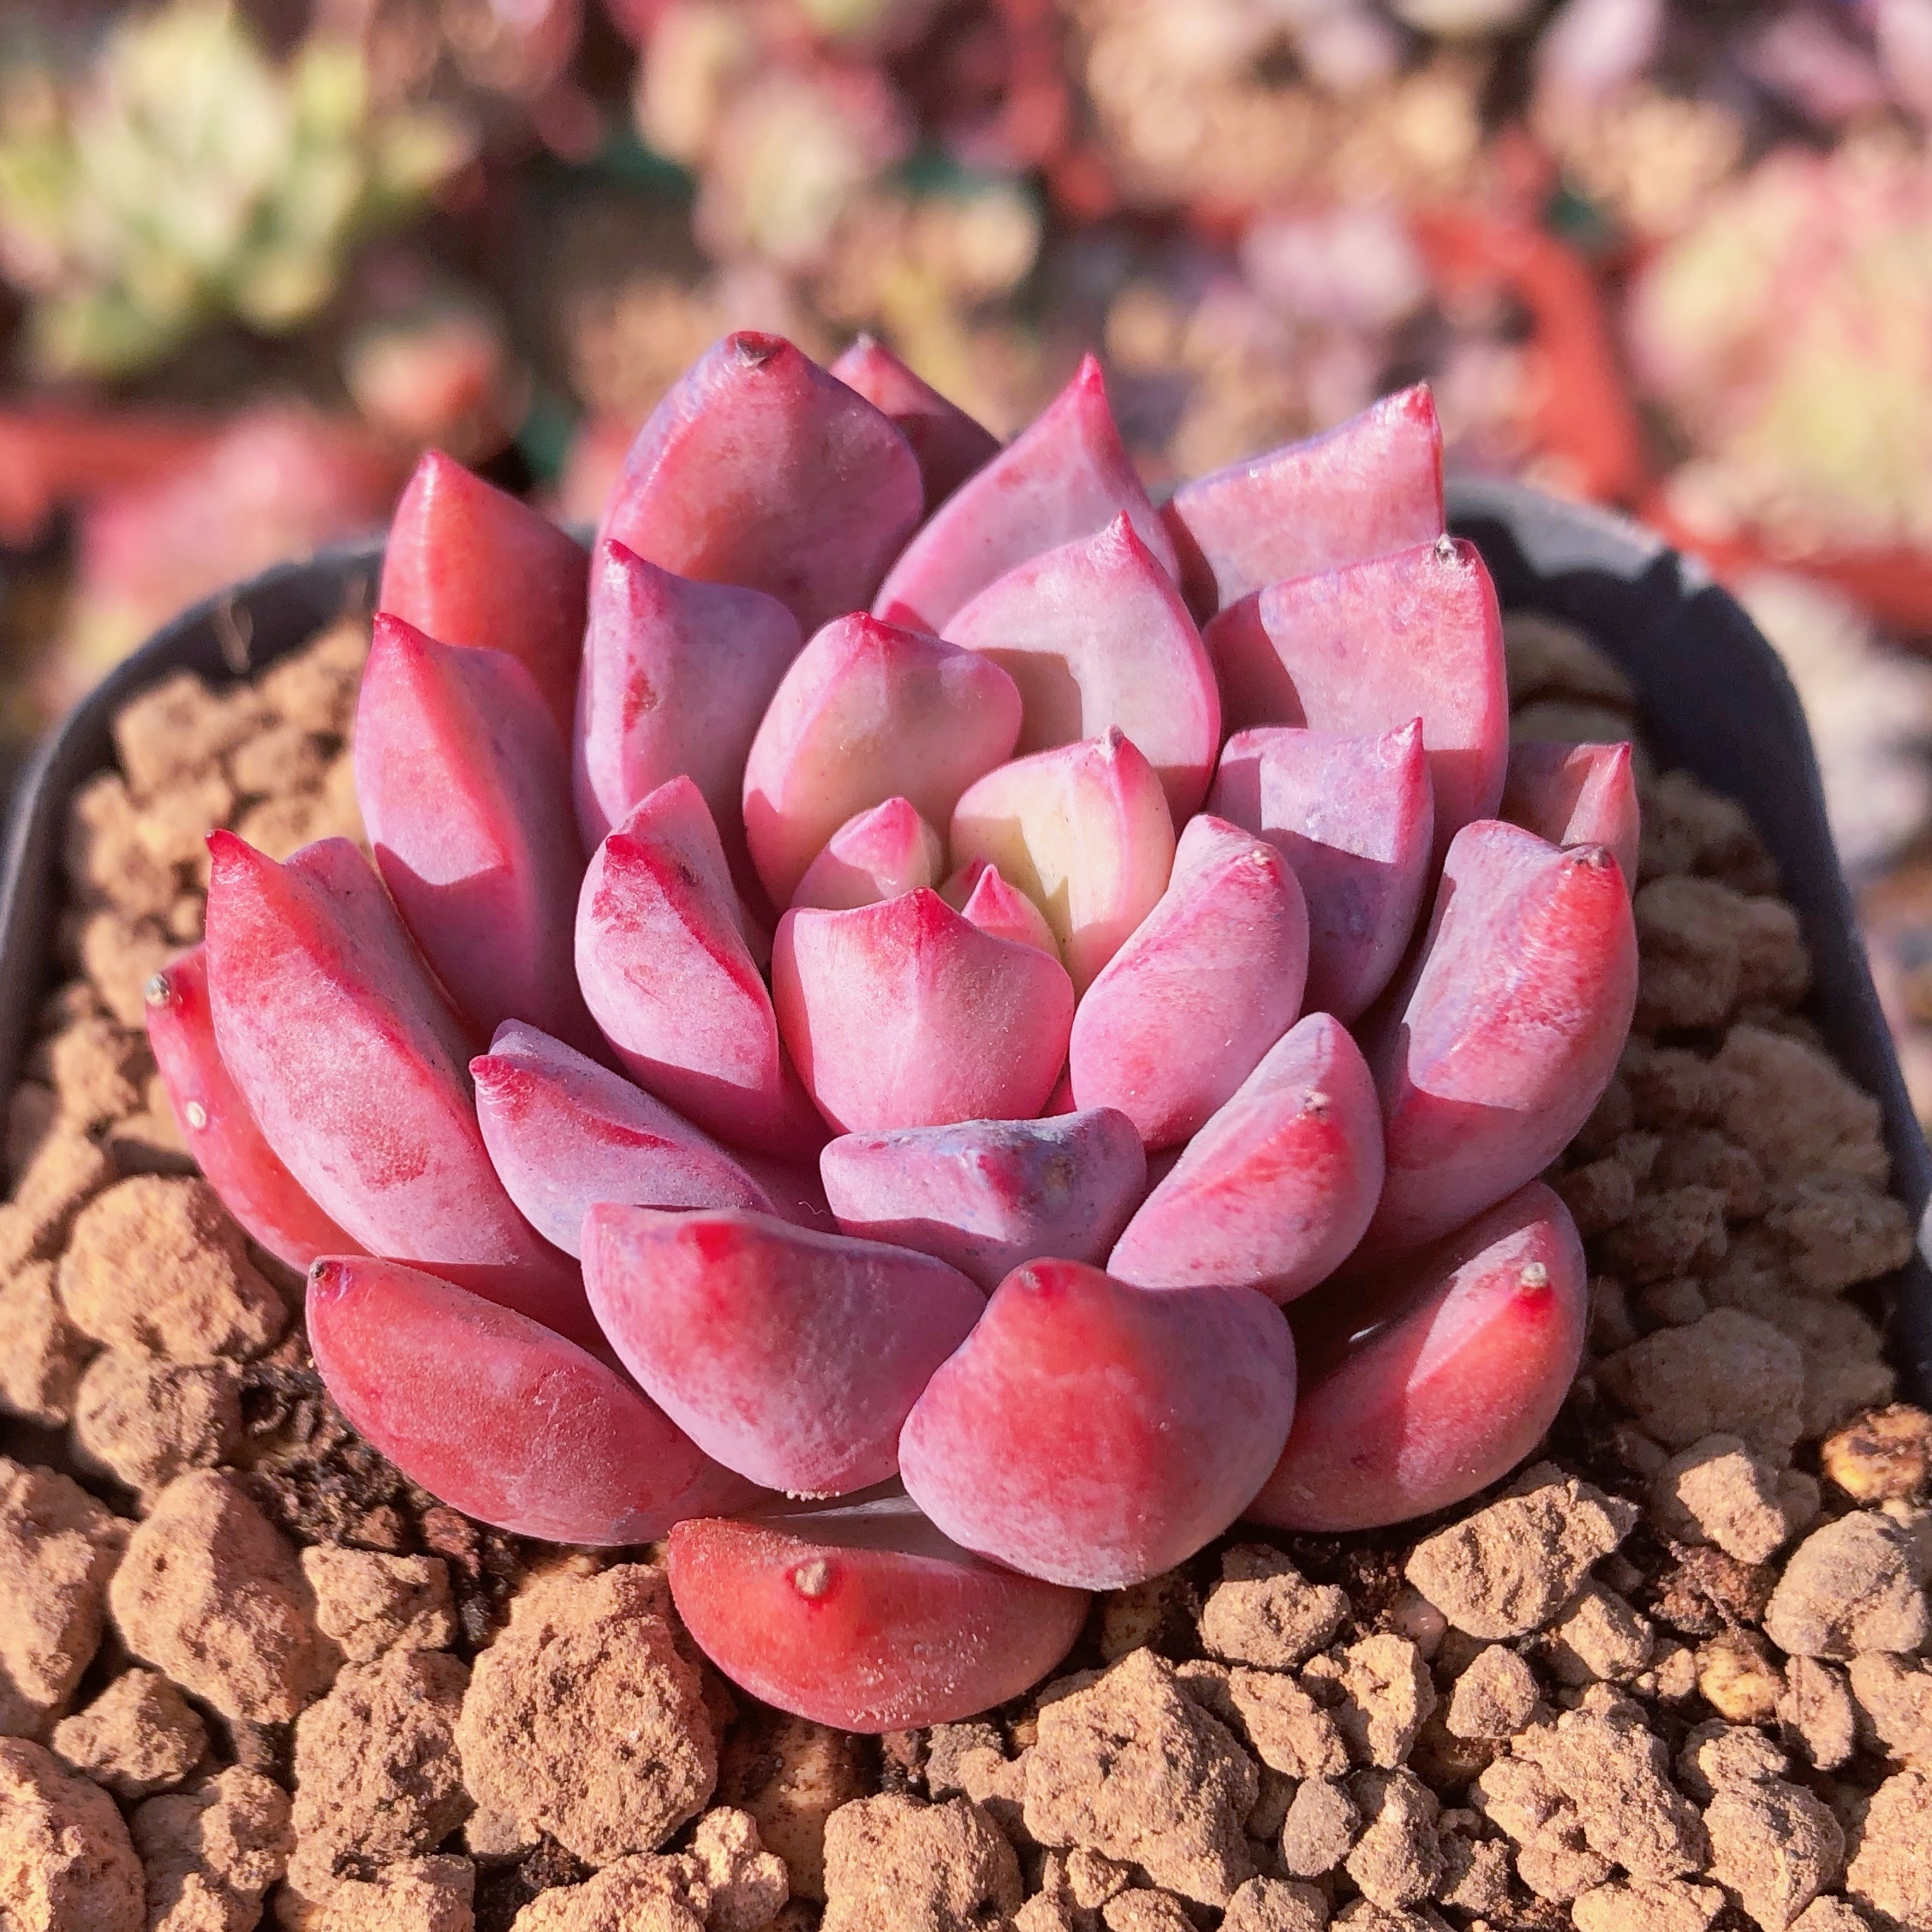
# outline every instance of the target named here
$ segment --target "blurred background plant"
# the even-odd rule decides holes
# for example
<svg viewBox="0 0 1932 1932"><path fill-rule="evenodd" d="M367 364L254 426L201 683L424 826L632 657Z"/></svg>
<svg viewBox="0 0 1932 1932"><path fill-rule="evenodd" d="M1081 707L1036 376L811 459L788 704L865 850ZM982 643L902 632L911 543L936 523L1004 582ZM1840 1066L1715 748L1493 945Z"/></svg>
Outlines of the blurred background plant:
<svg viewBox="0 0 1932 1932"><path fill-rule="evenodd" d="M1785 655L1816 724L1834 817L1901 1030L1932 1014L1932 0L8 0L0 14L0 728L15 750L158 622L229 580L381 522L416 452L433 443L570 519L593 519L631 433L678 370L726 327L773 326L824 355L868 328L1002 434L1015 428L1097 344L1136 457L1157 485L1337 421L1396 382L1434 381L1457 466L1512 473L1655 521L1739 589ZM1913 1066L1932 1112L1932 1047Z"/></svg>
<svg viewBox="0 0 1932 1932"><path fill-rule="evenodd" d="M0 266L29 303L22 348L27 370L43 378L127 376L158 363L207 322L228 316L267 336L283 336L312 320L329 301L358 242L405 220L462 164L474 143L462 120L446 112L376 101L362 50L341 33L315 31L279 67L270 61L247 24L220 0L189 0L113 24L92 58L71 73L15 60L0 108Z"/></svg>

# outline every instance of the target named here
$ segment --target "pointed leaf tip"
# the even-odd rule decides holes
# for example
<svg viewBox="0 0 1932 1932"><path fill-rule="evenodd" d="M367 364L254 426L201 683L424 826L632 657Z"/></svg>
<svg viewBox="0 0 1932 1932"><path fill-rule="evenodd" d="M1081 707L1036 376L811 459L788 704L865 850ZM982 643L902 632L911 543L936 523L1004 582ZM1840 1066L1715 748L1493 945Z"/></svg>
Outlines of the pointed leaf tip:
<svg viewBox="0 0 1932 1932"><path fill-rule="evenodd" d="M888 564L920 520L925 496L919 465L904 435L886 414L779 337L748 333L726 337L701 358L665 396L635 438L598 534L621 539L639 554L684 577L760 589L785 604L806 631L868 602Z"/></svg>
<svg viewBox="0 0 1932 1932"><path fill-rule="evenodd" d="M760 368L791 346L783 337L760 331L746 331L733 333L726 339L737 361L748 368Z"/></svg>
<svg viewBox="0 0 1932 1932"><path fill-rule="evenodd" d="M1053 402L1018 437L949 498L908 546L880 588L874 608L894 621L939 631L978 593L1028 559L1075 540L1091 537L1124 511L1166 572L1178 575L1174 545L1142 484L1112 414L1097 361L1089 356Z"/></svg>
<svg viewBox="0 0 1932 1932"><path fill-rule="evenodd" d="M488 483L439 450L424 454L396 507L377 597L379 609L397 614L444 645L504 651L518 659L534 677L560 735L569 731L583 636L589 562L580 543L532 506Z"/></svg>
<svg viewBox="0 0 1932 1932"><path fill-rule="evenodd" d="M1444 530L1442 439L1433 396L1425 385L1379 400L1345 423L1314 437L1233 464L1181 486L1162 513L1184 565L1183 580L1191 605L1204 617L1268 585L1335 569L1421 544L1433 545Z"/></svg>

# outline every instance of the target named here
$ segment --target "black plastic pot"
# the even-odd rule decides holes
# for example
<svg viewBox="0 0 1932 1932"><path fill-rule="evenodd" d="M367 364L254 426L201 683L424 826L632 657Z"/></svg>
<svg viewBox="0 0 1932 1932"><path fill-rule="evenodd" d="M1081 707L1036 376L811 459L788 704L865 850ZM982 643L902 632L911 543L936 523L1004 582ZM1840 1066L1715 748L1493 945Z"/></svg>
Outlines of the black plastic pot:
<svg viewBox="0 0 1932 1932"><path fill-rule="evenodd" d="M53 939L59 907L62 855L69 798L88 778L116 763L110 724L122 706L179 670L195 671L217 685L253 674L348 611L372 608L383 549L381 538L372 539L277 568L185 611L112 671L45 741L24 772L7 815L3 864L0 875L0 1095L10 1091L41 998L55 983Z"/></svg>
<svg viewBox="0 0 1932 1932"><path fill-rule="evenodd" d="M1891 1330L1894 1359L1907 1392L1932 1400L1931 1157L1905 1092L1828 828L1818 772L1801 709L1779 659L1738 605L1690 563L1633 524L1506 483L1468 479L1450 486L1452 523L1485 554L1506 608L1534 609L1577 625L1621 665L1639 690L1643 731L1661 767L1684 766L1747 808L1780 864L1786 891L1799 912L1816 966L1812 1012L1833 1049L1862 1086L1880 1096L1897 1191L1919 1219L1918 1254L1903 1275ZM0 1094L10 1087L40 999L54 981L53 935L67 800L77 785L113 761L110 723L121 704L170 673L186 667L219 683L265 665L345 611L370 605L381 546L376 540L272 570L182 616L116 669L47 742L24 777L9 827L0 891Z"/></svg>

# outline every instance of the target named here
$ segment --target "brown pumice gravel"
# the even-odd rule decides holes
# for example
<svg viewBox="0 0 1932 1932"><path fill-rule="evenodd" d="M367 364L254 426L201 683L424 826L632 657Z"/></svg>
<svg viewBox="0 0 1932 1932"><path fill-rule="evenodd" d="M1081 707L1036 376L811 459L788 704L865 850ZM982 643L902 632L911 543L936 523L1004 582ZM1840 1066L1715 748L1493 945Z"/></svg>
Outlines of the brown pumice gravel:
<svg viewBox="0 0 1932 1932"><path fill-rule="evenodd" d="M1103 1598L1058 1680L974 1721L880 1741L786 1717L727 1690L677 1626L654 1552L557 1553L480 1526L415 1490L333 1410L291 1316L300 1285L247 1243L194 1177L140 1028L145 975L200 931L204 832L222 821L279 855L330 832L359 836L345 745L367 635L349 623L230 692L173 677L128 707L116 728L121 769L89 781L70 808L62 957L76 975L49 999L4 1118L9 1198L0 1214L0 1925L15 1932L1932 1932L1932 1418L1896 1395L1871 1314L1911 1246L1870 1100L1834 1064L1803 1013L1810 962L1767 854L1741 811L1679 772L1644 777L1639 1027L1598 1110L1551 1175L1584 1228L1594 1274L1589 1358L1538 1461L1440 1519L1346 1539L1234 1533L1173 1573ZM1541 619L1510 621L1518 733L1633 729L1630 687L1580 636Z"/></svg>

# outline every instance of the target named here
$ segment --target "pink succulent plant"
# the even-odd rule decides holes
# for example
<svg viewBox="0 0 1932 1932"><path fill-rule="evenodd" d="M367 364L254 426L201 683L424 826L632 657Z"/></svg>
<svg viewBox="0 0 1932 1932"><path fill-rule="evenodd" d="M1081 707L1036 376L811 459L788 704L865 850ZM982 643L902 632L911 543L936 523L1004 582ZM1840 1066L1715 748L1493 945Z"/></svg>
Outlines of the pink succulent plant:
<svg viewBox="0 0 1932 1932"><path fill-rule="evenodd" d="M155 982L156 1056L206 1172L252 1234L309 1275L311 1344L341 1408L406 1473L457 1507L522 1534L599 1544L669 1537L671 1589L695 1640L741 1685L803 1715L865 1730L957 1719L1026 1689L1071 1647L1093 1589L1129 1585L1187 1558L1241 1518L1292 1530L1368 1528L1445 1506L1506 1473L1550 1425L1581 1353L1584 1262L1565 1208L1536 1178L1595 1104L1628 1033L1637 970L1627 883L1637 828L1627 747L1509 746L1500 620L1482 558L1442 533L1440 437L1426 391L1151 504L1123 447L1095 363L1005 450L871 343L824 371L778 337L737 334L710 350L640 433L590 554L442 456L428 457L398 511L356 738L356 775L377 862L333 840L276 863L225 832L214 841L206 945Z"/></svg>

